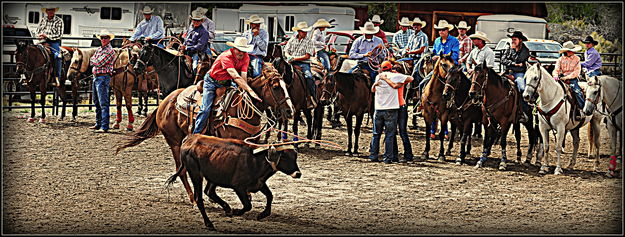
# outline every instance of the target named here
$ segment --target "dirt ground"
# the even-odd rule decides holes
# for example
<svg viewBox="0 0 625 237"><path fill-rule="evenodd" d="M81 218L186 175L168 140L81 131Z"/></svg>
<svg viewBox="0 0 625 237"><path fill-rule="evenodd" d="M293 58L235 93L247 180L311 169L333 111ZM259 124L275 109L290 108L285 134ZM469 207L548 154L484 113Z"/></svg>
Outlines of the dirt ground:
<svg viewBox="0 0 625 237"><path fill-rule="evenodd" d="M623 178L607 178L604 174L608 163L609 141L606 128L602 126L601 164L602 172L592 172L593 160L588 159L587 130L583 127L580 153L575 170L565 170L562 176L546 175L538 175L538 168L511 163L508 171L497 171L498 160L491 158L483 169L473 169L476 158L470 158L467 165L458 166L453 162L458 154L458 142L446 162L435 161L439 142L432 143L432 160L403 164L370 163L366 157L371 137L371 122L362 129L359 157L344 156L344 152L331 148L300 150L298 161L303 177L297 180L279 172L267 182L274 195L272 214L259 222L254 218L265 208L265 197L260 192L253 194L253 210L239 217L226 217L217 204L206 201L207 213L219 232L207 232L198 209L190 204L180 181L167 188L164 181L175 172L175 166L169 149L161 134L115 156L113 147L130 132L115 130L107 134L96 134L87 128L96 120L93 112L81 112L77 122L59 121L51 115L47 124L27 123L23 112L3 112L3 178L2 225L4 234L188 234L245 233L252 234L283 233L306 234L494 234L623 234ZM346 146L346 127L330 129L326 120L323 138ZM410 131L414 155L420 155L424 147L424 127ZM217 193L234 208L242 207L233 190L218 188ZM510 159L514 159L515 144L510 133L508 151ZM472 155L481 153L481 139L473 143ZM569 144L564 157L568 160L573 150ZM497 145L491 157L498 157L500 152ZM134 126L139 127L144 118L138 118ZM525 137L522 143L524 153L528 142Z"/></svg>

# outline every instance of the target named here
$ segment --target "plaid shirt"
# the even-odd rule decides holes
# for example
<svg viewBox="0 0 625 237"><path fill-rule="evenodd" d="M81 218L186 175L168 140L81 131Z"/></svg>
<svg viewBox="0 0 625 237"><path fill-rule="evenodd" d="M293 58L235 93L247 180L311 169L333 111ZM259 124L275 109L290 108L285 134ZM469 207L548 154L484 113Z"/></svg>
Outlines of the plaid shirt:
<svg viewBox="0 0 625 237"><path fill-rule="evenodd" d="M292 56L290 57L298 58L304 56L308 53L312 56L315 55L315 49L312 41L306 37L300 40L295 36L294 35L287 43L285 47L285 54L287 57ZM303 62L307 62L307 59L306 61Z"/></svg>
<svg viewBox="0 0 625 237"><path fill-rule="evenodd" d="M575 79L579 77L581 70L580 57L574 55L570 57L565 56L561 56L557 61L554 69L552 74L554 78L560 74L564 74L564 76L559 79L569 80L567 79Z"/></svg>
<svg viewBox="0 0 625 237"><path fill-rule="evenodd" d="M406 46L406 49L410 48L410 51L414 51L424 46L427 47L429 46L428 39L427 35L421 31L417 32L419 33L413 33L410 37ZM416 54L415 57L419 57L422 55L420 54Z"/></svg>
<svg viewBox="0 0 625 237"><path fill-rule="evenodd" d="M92 72L93 74L97 74L106 73L111 74L113 71L113 67L116 56L115 52L109 43L108 45L104 46L98 48L94 54L90 59L90 63L93 67Z"/></svg>
<svg viewBox="0 0 625 237"><path fill-rule="evenodd" d="M403 49L408 45L408 41L410 37L414 34L414 30L410 29L407 29L405 32L401 30L397 31L393 37L393 43L397 45L399 49Z"/></svg>
<svg viewBox="0 0 625 237"><path fill-rule="evenodd" d="M464 36L458 36L458 40L460 41L460 58L464 58L468 56L472 50L473 46L472 44L472 40L465 34Z"/></svg>
<svg viewBox="0 0 625 237"><path fill-rule="evenodd" d="M49 40L60 40L62 35L64 26L63 21L59 16L56 15L50 20L49 21L47 16L46 16L41 19L39 24L36 30L36 35L43 34L41 33L46 34L46 35Z"/></svg>

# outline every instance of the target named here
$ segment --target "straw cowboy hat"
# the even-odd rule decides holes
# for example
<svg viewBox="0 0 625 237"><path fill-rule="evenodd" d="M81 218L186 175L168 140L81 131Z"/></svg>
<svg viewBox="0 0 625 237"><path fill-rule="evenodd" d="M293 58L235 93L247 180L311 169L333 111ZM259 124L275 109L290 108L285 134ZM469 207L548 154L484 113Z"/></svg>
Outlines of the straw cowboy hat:
<svg viewBox="0 0 625 237"><path fill-rule="evenodd" d="M319 19L313 24L313 28L327 27L328 28L333 26L327 21L328 20L323 19Z"/></svg>
<svg viewBox="0 0 625 237"><path fill-rule="evenodd" d="M193 12L192 10L192 15L188 16L193 20L201 21L204 20L205 17L203 13L201 12L203 11L194 10Z"/></svg>
<svg viewBox="0 0 625 237"><path fill-rule="evenodd" d="M593 36L587 36L585 40L581 41L583 43L592 43L593 45L597 45L598 43L599 42L595 40L591 37Z"/></svg>
<svg viewBox="0 0 625 237"><path fill-rule="evenodd" d="M435 23L434 28L437 30L439 30L447 28L449 30L455 29L453 28L455 27L451 24L450 24L445 20L439 20L439 22L437 26Z"/></svg>
<svg viewBox="0 0 625 237"><path fill-rule="evenodd" d="M525 37L521 31L516 31L511 35L506 35L511 38L514 37L518 38L524 41L527 41L528 40L527 37Z"/></svg>
<svg viewBox="0 0 625 237"><path fill-rule="evenodd" d="M303 21L302 22L298 22L296 26L292 27L292 31L301 31L308 32L312 30L312 27L309 27L307 23Z"/></svg>
<svg viewBox="0 0 625 237"><path fill-rule="evenodd" d="M208 10L208 9L200 7L196 8L195 11L197 11L201 12L201 14L205 15Z"/></svg>
<svg viewBox="0 0 625 237"><path fill-rule="evenodd" d="M101 36L107 35L111 38L109 39L112 40L115 38L115 35L111 33L106 29L102 29L98 35L95 36L99 39L101 39Z"/></svg>
<svg viewBox="0 0 625 237"><path fill-rule="evenodd" d="M226 43L227 45L238 49L241 51L248 53L252 51L254 46L255 45L250 45L246 37L236 37L233 44L233 42L228 42Z"/></svg>
<svg viewBox="0 0 625 237"><path fill-rule="evenodd" d="M567 51L578 52L582 49L582 46L578 45L574 45L572 41L568 41L564 43L562 48L559 51L559 53L562 53Z"/></svg>
<svg viewBox="0 0 625 237"><path fill-rule="evenodd" d="M398 21L398 24L401 26L411 26L413 22L412 22L408 19L410 18L404 17L400 20L402 21Z"/></svg>
<svg viewBox="0 0 625 237"><path fill-rule="evenodd" d="M47 9L54 9L55 12L59 12L57 11L61 8L53 6L49 5L48 5L46 6L45 6L41 8L42 12L44 12L45 13Z"/></svg>
<svg viewBox="0 0 625 237"><path fill-rule="evenodd" d="M374 26L372 22L366 22L364 26L365 27L359 27L361 32L364 34L375 34L379 32L379 27Z"/></svg>
<svg viewBox="0 0 625 237"><path fill-rule="evenodd" d="M470 25L469 27L465 21L460 21L458 25L456 25L456 28L460 29L464 29L468 30L472 27Z"/></svg>
<svg viewBox="0 0 625 237"><path fill-rule="evenodd" d="M486 34L485 33L480 31L476 31L475 34L470 35L469 38L472 39L481 39L488 43L489 43L492 41L488 39Z"/></svg>
<svg viewBox="0 0 625 237"><path fill-rule="evenodd" d="M251 15L249 19L245 20L245 23L248 24L259 24L264 23L264 18L260 17L257 15Z"/></svg>
<svg viewBox="0 0 625 237"><path fill-rule="evenodd" d="M412 22L412 24L421 24L422 27L425 27L427 23L425 21L421 21L421 19L417 17L415 17L415 18Z"/></svg>
<svg viewBox="0 0 625 237"><path fill-rule="evenodd" d="M379 15L375 15L368 21L375 23L383 24L384 22Z"/></svg>
<svg viewBox="0 0 625 237"><path fill-rule="evenodd" d="M153 12L153 10L150 6L146 5L141 12L143 13L141 14L152 14Z"/></svg>

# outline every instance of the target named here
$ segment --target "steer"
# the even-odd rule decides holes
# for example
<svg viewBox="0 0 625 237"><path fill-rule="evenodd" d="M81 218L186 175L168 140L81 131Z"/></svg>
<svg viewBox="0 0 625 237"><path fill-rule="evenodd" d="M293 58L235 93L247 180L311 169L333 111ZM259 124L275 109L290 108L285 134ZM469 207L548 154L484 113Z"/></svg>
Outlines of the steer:
<svg viewBox="0 0 625 237"><path fill-rule="evenodd" d="M194 187L194 198L203 217L206 227L211 230L215 230L214 226L205 213L202 194L203 177L207 180L206 193L211 200L219 204L224 210L227 216L241 215L250 210L252 206L248 193L261 191L266 196L267 202L265 209L257 217L258 221L270 215L273 196L266 182L275 172L280 171L294 178L301 178L301 173L296 162L297 154L292 145L285 145L267 148L257 148L235 139L226 139L196 134L192 134L185 138L181 147L181 165L177 172L167 180L167 184L172 184L185 168L188 173ZM243 208L233 212L229 205L216 194L215 190L217 186L233 189L243 204Z"/></svg>

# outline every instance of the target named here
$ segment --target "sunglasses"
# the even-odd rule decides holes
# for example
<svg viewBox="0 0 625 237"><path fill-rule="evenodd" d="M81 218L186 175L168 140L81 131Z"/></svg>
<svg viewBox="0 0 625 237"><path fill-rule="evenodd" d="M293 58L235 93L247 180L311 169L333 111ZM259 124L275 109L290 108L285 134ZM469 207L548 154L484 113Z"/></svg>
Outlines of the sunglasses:
<svg viewBox="0 0 625 237"><path fill-rule="evenodd" d="M100 39L110 39L110 37L108 36L101 36Z"/></svg>

